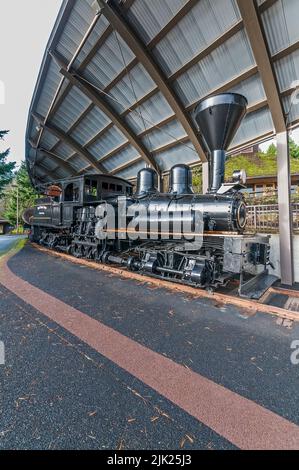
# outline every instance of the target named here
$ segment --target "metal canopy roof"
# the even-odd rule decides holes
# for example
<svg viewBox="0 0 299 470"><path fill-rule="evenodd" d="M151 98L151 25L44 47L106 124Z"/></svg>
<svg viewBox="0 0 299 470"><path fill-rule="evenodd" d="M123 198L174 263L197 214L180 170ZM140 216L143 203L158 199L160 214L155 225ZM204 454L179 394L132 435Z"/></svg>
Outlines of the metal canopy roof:
<svg viewBox="0 0 299 470"><path fill-rule="evenodd" d="M29 112L26 136L26 159L32 181L36 184L73 175L94 172L108 173L127 179L134 178L140 168L150 164L161 174L178 162L193 164L199 161L206 161L206 150L192 118L192 110L199 100L213 93L231 91L242 93L248 98L249 106L247 114L229 150L234 151L283 131L299 122L299 104L290 105L290 97L295 88L299 69L299 31L297 24L299 2L295 0L64 0L46 50Z"/></svg>

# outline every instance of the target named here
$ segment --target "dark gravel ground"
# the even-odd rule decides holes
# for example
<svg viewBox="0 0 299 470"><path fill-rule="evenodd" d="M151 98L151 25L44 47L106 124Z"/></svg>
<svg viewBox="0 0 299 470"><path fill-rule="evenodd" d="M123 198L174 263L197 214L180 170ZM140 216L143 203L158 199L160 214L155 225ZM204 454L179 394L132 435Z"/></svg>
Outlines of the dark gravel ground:
<svg viewBox="0 0 299 470"><path fill-rule="evenodd" d="M0 286L1 312L0 316L1 332L0 338L5 342L6 354L6 366L0 366L1 386L0 417L0 449L179 449L182 444L184 449L233 449L232 445L202 424L93 350L41 315L34 309Z"/></svg>
<svg viewBox="0 0 299 470"><path fill-rule="evenodd" d="M126 448L178 449L183 442L185 448L232 448L232 445L149 388L54 324L2 287L0 297L1 310L0 331L6 346L7 359L5 367L0 366L0 372L4 380L0 420L0 448L116 448L122 445ZM34 285L151 349L252 400L299 425L298 388L299 366L292 365L290 359L292 340L299 339L299 325L294 323L288 327L277 324L277 319L269 315L260 314L250 317L236 307L218 305L214 302L202 299L194 299L166 289L159 289L131 280L127 280L87 267L83 267L38 251L29 245L10 260L8 265L14 273Z"/></svg>

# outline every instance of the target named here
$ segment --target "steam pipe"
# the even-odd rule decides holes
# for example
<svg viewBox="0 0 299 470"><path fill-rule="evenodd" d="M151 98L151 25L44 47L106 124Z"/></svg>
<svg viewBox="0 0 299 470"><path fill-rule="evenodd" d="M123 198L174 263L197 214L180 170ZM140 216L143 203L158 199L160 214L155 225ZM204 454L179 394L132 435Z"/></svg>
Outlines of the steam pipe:
<svg viewBox="0 0 299 470"><path fill-rule="evenodd" d="M210 191L212 192L216 192L221 186L224 182L225 170L225 163L226 155L224 150L213 150L211 156L211 174L212 172L211 178Z"/></svg>

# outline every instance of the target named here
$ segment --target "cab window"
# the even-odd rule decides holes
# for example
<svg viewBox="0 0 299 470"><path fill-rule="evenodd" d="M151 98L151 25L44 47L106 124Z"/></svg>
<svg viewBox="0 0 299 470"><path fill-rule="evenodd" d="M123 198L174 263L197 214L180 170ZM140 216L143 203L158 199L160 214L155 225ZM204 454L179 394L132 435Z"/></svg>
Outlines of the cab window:
<svg viewBox="0 0 299 470"><path fill-rule="evenodd" d="M97 180L90 179L86 179L85 182L84 190L85 198L86 199L90 201L93 200L97 200Z"/></svg>
<svg viewBox="0 0 299 470"><path fill-rule="evenodd" d="M79 194L80 194L78 185L76 184L71 183L67 185L64 192L64 201L67 202L74 202L79 201Z"/></svg>

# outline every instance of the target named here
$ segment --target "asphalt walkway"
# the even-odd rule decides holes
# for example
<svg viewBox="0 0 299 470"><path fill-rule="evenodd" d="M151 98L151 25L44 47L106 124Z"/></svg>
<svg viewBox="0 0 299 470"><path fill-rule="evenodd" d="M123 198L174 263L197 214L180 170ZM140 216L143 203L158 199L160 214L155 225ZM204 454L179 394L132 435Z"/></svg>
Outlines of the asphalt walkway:
<svg viewBox="0 0 299 470"><path fill-rule="evenodd" d="M4 235L0 235L0 256L4 255L7 252L18 242L18 240L28 237L21 235L7 235L9 236Z"/></svg>
<svg viewBox="0 0 299 470"><path fill-rule="evenodd" d="M5 344L6 362L0 369L4 391L0 405L0 448L18 448L181 449L299 447L298 367L290 362L292 340L299 339L299 325L294 323L288 327L277 324L277 318L263 314L250 316L234 307L219 305L209 300L191 298L179 293L130 280L69 262L27 246L4 265L0 275L0 335Z"/></svg>

